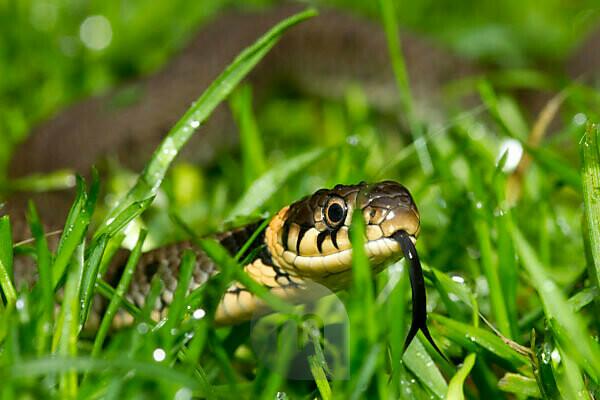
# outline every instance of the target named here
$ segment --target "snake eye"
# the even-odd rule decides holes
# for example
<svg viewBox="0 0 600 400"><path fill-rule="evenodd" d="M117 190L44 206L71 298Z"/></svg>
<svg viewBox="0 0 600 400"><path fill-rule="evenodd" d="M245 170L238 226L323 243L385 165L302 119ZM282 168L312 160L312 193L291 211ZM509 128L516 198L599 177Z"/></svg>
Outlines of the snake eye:
<svg viewBox="0 0 600 400"><path fill-rule="evenodd" d="M346 215L347 207L345 202L342 198L336 197L331 197L325 207L325 221L330 227L334 228L341 224L344 220Z"/></svg>

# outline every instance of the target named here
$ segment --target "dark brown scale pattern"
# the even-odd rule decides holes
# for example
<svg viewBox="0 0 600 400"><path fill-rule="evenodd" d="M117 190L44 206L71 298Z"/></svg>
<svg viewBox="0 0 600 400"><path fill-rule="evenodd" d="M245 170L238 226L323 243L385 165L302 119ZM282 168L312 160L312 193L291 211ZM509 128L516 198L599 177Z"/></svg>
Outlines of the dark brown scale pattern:
<svg viewBox="0 0 600 400"><path fill-rule="evenodd" d="M271 266L275 272L275 281L278 283L279 287L288 288L297 288L301 286L298 283L293 281L290 274L275 265L271 264ZM247 288L243 287L236 283L226 291L230 294L234 294L238 296L242 292L250 292ZM274 287L266 284L262 284L268 289L272 289Z"/></svg>
<svg viewBox="0 0 600 400"><path fill-rule="evenodd" d="M151 282L154 276L158 276L162 281L164 285L164 289L158 299L154 309L163 311L162 310L171 303L173 294L177 286L182 253L189 248L194 251L196 255L196 263L192 275L192 280L190 286L190 291L203 284L212 276L218 272L216 264L203 252L189 242L183 242L162 247L144 254L141 259L137 267L130 287L126 297L139 307L145 306L145 300L150 290Z"/></svg>
<svg viewBox="0 0 600 400"><path fill-rule="evenodd" d="M158 299L154 309L161 311L165 310L171 302L177 285L182 254L185 250L190 249L196 253L196 259L189 290L193 290L203 284L212 276L218 272L218 267L208 256L189 241L179 243L165 246L144 254L141 258L136 269L133 279L126 297L138 307L143 307L150 288L152 279L157 276L161 279L164 285L164 289ZM259 221L230 231L216 235L216 239L225 247L231 256L235 255L249 239L263 221ZM264 234L260 233L240 258L241 259L252 253L258 246L262 246L264 242ZM120 276L119 272L123 267L126 257L121 256L108 276Z"/></svg>

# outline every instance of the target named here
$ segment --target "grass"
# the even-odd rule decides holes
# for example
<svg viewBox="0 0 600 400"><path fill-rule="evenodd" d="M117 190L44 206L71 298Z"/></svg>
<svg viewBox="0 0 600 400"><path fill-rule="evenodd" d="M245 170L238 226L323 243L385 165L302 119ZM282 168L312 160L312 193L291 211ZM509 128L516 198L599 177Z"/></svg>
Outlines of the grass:
<svg viewBox="0 0 600 400"><path fill-rule="evenodd" d="M314 14L310 10L280 23L238 57L175 125L128 192L117 189L123 199L107 211L98 198L98 178L87 185L79 178L77 194L56 254L50 254L34 205L28 215L35 243L11 247L10 219L0 218L0 286L4 295L0 310L0 393L2 397L111 398L149 397L168 398L393 398L595 398L600 390L598 241L598 140L597 92L570 82L561 108L564 124L538 145L529 140L534 129L514 100L484 77L475 88L485 107L450 116L442 129L432 128L428 120L411 122L410 129L380 124L381 116L367 106L360 88L350 88L343 102L274 98L259 109L253 107L250 87L234 88L290 26ZM196 237L221 225L272 212L314 190L340 182L373 181L394 178L410 188L422 214L422 233L417 245L428 283L429 326L436 341L453 362L442 359L420 335L404 353L402 348L408 324L409 287L405 262L399 261L371 280L368 262L360 250L354 255L352 289L339 294L348 318L347 361L330 353L337 348L323 326L314 329L303 313L272 297L238 268L238 258L230 257L217 242ZM188 296L183 289L195 260L189 252L183 257L181 279L166 319L157 325L149 319L150 309L139 309L122 298L144 243L162 243L172 236L190 234L223 271ZM272 360L257 350L250 324L216 329L211 322L219 298L231 279L237 279L294 322L294 329L283 333L298 335L311 350L304 365L305 380L287 379L297 366L291 341L279 342ZM240 153L222 157L211 171L171 163L191 135L217 105L229 97L242 136ZM114 249L133 237L135 247L120 282L114 289L100 278ZM34 254L40 278L32 288L14 287L12 278L13 252ZM509 138L518 141L532 161L527 169L508 170L509 155L501 153L499 145ZM81 330L95 292L107 298L110 305L97 330ZM411 113L412 101L397 43L389 43L406 112ZM111 333L108 326L120 307L136 318L133 327ZM389 38L396 31L391 1L379 2ZM317 305L317 316L334 316L331 298ZM357 218L351 238L356 247L363 240ZM119 174L103 184L115 189L126 174ZM149 299L158 297L163 283L154 280ZM346 372L347 379L326 379L331 372ZM417 125L422 145L409 140ZM340 325L340 320L324 318L328 326ZM431 163L423 163L423 150Z"/></svg>

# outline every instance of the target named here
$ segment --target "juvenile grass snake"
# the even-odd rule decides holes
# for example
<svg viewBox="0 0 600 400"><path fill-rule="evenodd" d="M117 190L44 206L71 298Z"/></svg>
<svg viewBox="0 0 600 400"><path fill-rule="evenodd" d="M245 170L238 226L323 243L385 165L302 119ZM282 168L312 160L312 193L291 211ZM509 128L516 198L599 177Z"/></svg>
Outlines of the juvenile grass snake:
<svg viewBox="0 0 600 400"><path fill-rule="evenodd" d="M406 348L420 329L436 350L441 353L432 338L426 324L426 291L419 259L414 245L420 231L420 215L411 195L405 187L393 181L384 181L375 184L338 185L331 189L322 189L280 210L245 251L247 255L253 255L243 267L248 275L275 295L294 304L300 302L308 296L309 284L313 282L335 291L349 287L352 277L352 244L349 233L354 212L360 213L364 219L365 231L364 251L375 275L391 262L405 256L410 264L410 278L412 289L412 322L405 344ZM177 284L181 255L184 249L194 249L197 259L189 289L196 289L219 271L218 267L205 253L188 242L168 246L146 253L140 260L126 298L141 308L149 292L152 278L157 274L166 286L154 308L153 319L159 319L167 311ZM234 282L225 292L216 310L214 322L219 325L238 324L266 311L266 304L242 284ZM222 244L234 256L263 222L259 221L215 236Z"/></svg>

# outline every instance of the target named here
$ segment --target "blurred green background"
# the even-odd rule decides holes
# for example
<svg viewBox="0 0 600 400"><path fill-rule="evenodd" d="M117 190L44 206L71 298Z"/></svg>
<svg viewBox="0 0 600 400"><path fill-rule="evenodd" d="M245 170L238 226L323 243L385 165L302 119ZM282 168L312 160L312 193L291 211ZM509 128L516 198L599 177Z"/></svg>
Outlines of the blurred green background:
<svg viewBox="0 0 600 400"><path fill-rule="evenodd" d="M225 8L253 9L270 6L278 2L263 0L236 1L230 0L209 0L190 2L181 0L163 1L140 0L125 2L115 0L99 1L58 0L53 1L8 0L0 2L0 144L0 178L5 169L12 147L26 136L32 127L55 114L62 108L84 97L100 93L125 81L154 72L182 47L200 25ZM402 28L425 34L442 42L459 53L489 63L512 67L539 66L551 70L556 63L560 63L598 20L598 5L596 0L549 0L542 3L534 0L472 1L423 1L397 2L397 17ZM343 7L374 18L378 16L377 2L332 0L314 2L318 5ZM107 36L98 43L85 43L86 29L94 28L94 23Z"/></svg>

